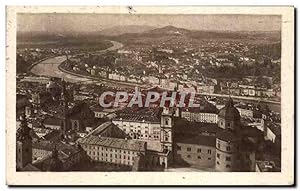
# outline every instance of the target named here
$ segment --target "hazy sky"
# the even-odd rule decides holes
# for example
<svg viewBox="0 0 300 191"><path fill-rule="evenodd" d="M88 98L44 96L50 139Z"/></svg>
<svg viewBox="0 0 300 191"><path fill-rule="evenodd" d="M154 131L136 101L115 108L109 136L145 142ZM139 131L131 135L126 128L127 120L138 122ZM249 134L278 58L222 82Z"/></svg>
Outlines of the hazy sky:
<svg viewBox="0 0 300 191"><path fill-rule="evenodd" d="M77 32L84 31L98 31L115 26L122 25L147 25L157 27L162 27L168 25L189 29L202 30L221 30L244 31L279 31L281 27L281 16L243 15L145 15L131 14L125 15L117 14L113 15L109 14L59 14L52 13L50 14L18 14L17 21L18 31L43 31L54 32L73 31Z"/></svg>

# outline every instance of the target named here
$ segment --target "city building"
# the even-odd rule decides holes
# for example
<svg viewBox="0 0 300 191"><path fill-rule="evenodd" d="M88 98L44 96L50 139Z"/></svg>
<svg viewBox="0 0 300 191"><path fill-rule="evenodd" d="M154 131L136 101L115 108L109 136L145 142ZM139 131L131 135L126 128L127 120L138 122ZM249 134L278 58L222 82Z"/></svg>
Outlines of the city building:
<svg viewBox="0 0 300 191"><path fill-rule="evenodd" d="M209 103L201 104L200 102L200 107L192 108L183 108L181 112L181 117L187 119L188 121L192 121L206 123L217 123L218 119L218 110L216 107Z"/></svg>
<svg viewBox="0 0 300 191"><path fill-rule="evenodd" d="M185 164L187 163L189 167L190 166L195 167L201 167L210 168L214 169L215 163L216 150L215 147L215 138L212 136L199 135L196 135L192 136L181 136L176 139L176 146L174 149L176 154L175 155L175 159L177 163Z"/></svg>
<svg viewBox="0 0 300 191"><path fill-rule="evenodd" d="M218 123L200 123L180 120L175 122L174 149L174 155L175 165L180 166L188 166L209 171L220 171L224 172L237 171L255 171L255 150L256 144L263 139L262 133L254 128L250 127L245 127L241 124L239 111L234 106L231 97L224 107L220 111L218 115ZM261 139L259 139L260 136L256 133L261 133Z"/></svg>
<svg viewBox="0 0 300 191"><path fill-rule="evenodd" d="M223 109L220 109L218 126L221 130L217 132L216 139L216 171L228 172L233 171L255 171L255 151L254 144L242 135L242 126L240 120L241 118L238 110L234 106L233 101L230 97L228 102Z"/></svg>
<svg viewBox="0 0 300 191"><path fill-rule="evenodd" d="M108 137L104 137L92 135L86 136L88 137L78 139L77 143L78 142L91 160L99 162L104 162L122 166L127 166L132 167L134 164L138 156L146 154L147 146L146 142L135 140L123 139Z"/></svg>

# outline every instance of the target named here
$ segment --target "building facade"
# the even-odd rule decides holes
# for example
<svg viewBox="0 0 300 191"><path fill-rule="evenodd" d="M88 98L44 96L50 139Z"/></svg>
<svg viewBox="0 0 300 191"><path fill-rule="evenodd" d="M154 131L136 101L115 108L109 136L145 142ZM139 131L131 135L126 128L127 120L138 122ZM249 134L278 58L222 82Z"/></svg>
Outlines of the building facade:
<svg viewBox="0 0 300 191"><path fill-rule="evenodd" d="M78 142L91 160L93 161L109 163L122 166L127 166L131 167L134 165L135 161L138 156L146 154L147 145L145 142L134 140L121 139L108 137L102 137L91 135L87 137L79 139Z"/></svg>
<svg viewBox="0 0 300 191"><path fill-rule="evenodd" d="M30 128L29 128L24 114L21 119L21 123L19 128L17 131L17 143L16 147L17 151L16 156L16 166L17 170L21 170L23 168L27 165L32 163L32 139L30 135Z"/></svg>

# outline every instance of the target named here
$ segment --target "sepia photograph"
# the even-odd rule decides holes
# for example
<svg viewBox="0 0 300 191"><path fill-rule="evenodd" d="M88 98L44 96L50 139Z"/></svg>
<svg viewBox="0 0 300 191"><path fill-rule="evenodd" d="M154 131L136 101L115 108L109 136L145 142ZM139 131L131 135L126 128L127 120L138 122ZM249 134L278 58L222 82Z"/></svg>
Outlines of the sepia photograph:
<svg viewBox="0 0 300 191"><path fill-rule="evenodd" d="M77 8L67 7L11 7L8 11L8 45L8 56L13 56L7 65L10 75L8 94L14 102L7 106L8 130L7 139L9 163L8 172L13 184L39 184L39 180L35 179L30 183L31 175L39 177L49 184L60 184L64 181L68 184L116 184L109 181L97 182L97 178L76 183L67 178L63 180L57 180L53 176L73 176L78 179L86 173L96 177L98 172L102 176L141 176L134 182L126 182L119 178L119 184L141 184L140 178L157 175L170 177L178 175L184 180L186 176L221 176L231 178L228 182L211 178L201 183L201 178L189 182L153 181L159 184L214 184L267 184L273 184L277 176L278 184L293 184L294 144L293 65L293 7L265 7L266 11L257 7L248 8L176 7L128 7ZM16 175L24 176L30 174L25 180L15 180ZM282 175L286 178L279 180ZM248 177L249 181L242 181Z"/></svg>

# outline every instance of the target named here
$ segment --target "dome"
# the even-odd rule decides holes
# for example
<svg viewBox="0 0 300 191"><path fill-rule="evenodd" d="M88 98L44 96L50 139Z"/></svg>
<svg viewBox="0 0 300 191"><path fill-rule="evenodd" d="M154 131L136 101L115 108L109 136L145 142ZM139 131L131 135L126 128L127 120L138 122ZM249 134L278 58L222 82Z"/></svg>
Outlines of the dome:
<svg viewBox="0 0 300 191"><path fill-rule="evenodd" d="M217 139L227 142L236 142L240 140L240 137L238 133L237 132L230 129L222 129L220 130L216 133L216 135Z"/></svg>
<svg viewBox="0 0 300 191"><path fill-rule="evenodd" d="M234 106L232 98L229 98L229 100L226 104L225 107L223 107L220 111L218 115L218 117L223 118L226 120L240 120L240 114L239 112Z"/></svg>

